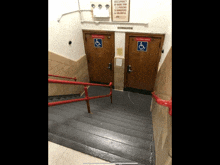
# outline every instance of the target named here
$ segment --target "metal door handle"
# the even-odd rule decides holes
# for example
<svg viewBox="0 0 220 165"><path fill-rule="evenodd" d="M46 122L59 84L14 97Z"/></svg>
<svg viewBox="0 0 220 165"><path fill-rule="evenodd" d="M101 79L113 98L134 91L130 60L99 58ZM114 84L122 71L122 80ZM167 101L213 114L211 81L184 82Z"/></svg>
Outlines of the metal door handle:
<svg viewBox="0 0 220 165"><path fill-rule="evenodd" d="M134 70L131 70L131 65L128 65L127 68L127 72L132 72Z"/></svg>
<svg viewBox="0 0 220 165"><path fill-rule="evenodd" d="M110 66L106 67L111 70L112 68L112 64L111 63L107 64Z"/></svg>

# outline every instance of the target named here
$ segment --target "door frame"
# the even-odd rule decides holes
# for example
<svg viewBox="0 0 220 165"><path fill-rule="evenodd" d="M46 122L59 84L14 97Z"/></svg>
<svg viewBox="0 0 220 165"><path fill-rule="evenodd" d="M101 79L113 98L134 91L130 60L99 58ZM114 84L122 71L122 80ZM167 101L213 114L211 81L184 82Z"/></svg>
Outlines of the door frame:
<svg viewBox="0 0 220 165"><path fill-rule="evenodd" d="M115 49L115 33L111 31L99 30L82 30L83 36L84 46L85 52L87 59L86 57L87 61L87 65L89 65L87 52L86 47L86 37L85 39L86 34L101 34L105 35L103 34L108 34L112 36L113 38L113 42L114 40L113 44L113 48L114 48L112 53L113 59L112 67L113 69L113 80L112 84L114 87L114 65ZM89 70L89 66L88 69L89 80L91 83L90 79ZM99 82L92 82L95 83L101 83Z"/></svg>
<svg viewBox="0 0 220 165"><path fill-rule="evenodd" d="M127 79L127 75L126 77L127 73L128 60L129 48L129 37L143 37L156 38L160 38L161 40L159 48L159 56L158 58L156 67L158 68L159 62L161 57L162 49L164 42L165 34L149 33L140 33L130 32L126 32L125 35L125 60L124 77L124 89L125 91L129 90L133 90L131 91L136 92L144 94L150 94L151 96L151 92L147 91L145 91L137 89L132 89L134 88L130 89L128 86L126 90ZM157 72L158 74L158 70L157 68Z"/></svg>

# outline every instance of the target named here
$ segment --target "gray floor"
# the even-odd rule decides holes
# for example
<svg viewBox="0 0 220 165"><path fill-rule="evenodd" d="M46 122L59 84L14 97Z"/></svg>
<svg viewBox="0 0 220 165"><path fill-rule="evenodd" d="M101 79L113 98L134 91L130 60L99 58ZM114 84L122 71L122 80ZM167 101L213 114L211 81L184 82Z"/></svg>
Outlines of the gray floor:
<svg viewBox="0 0 220 165"><path fill-rule="evenodd" d="M139 165L150 165L155 164L154 148L154 144L152 140L153 133L151 111L150 113L151 96L126 91L122 92L113 90L113 101L112 105L109 97L90 100L90 107L92 114L87 113L87 109L86 102L84 101L48 107L49 116L48 129L48 140L50 141L64 146L105 160L113 163L118 162L138 162ZM109 88L92 86L88 90L89 96L105 95L109 93ZM64 98L49 100L48 98L48 102L51 102L59 100L71 99L70 97L68 98Z"/></svg>

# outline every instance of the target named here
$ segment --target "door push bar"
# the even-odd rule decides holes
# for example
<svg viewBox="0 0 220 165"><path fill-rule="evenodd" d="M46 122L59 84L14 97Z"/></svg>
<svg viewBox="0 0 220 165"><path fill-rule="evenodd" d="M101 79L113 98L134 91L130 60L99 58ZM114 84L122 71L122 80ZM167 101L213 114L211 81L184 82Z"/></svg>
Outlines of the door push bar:
<svg viewBox="0 0 220 165"><path fill-rule="evenodd" d="M156 102L161 105L164 106L168 107L169 109L169 113L171 117L172 115L172 96L170 100L163 100L159 98L159 97L155 95L155 92L152 92L152 97L155 98Z"/></svg>

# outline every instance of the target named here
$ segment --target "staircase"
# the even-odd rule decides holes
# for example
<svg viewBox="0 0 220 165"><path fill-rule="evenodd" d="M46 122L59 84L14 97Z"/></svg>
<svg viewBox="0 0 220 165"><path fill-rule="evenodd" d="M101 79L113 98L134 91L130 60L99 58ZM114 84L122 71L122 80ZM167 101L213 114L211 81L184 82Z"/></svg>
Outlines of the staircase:
<svg viewBox="0 0 220 165"><path fill-rule="evenodd" d="M122 92L113 90L113 101L112 105L109 97L94 99L89 101L92 114L88 114L86 101L82 101L48 107L49 118L48 127L48 140L50 141L83 153L97 157L113 163L120 162L136 162L140 165L155 165L155 155L153 137L152 119L150 110L151 96L126 91ZM109 93L109 88L97 86L90 86L88 90L89 96L105 95ZM60 98L60 100L73 99L76 97L72 96L74 98ZM48 102L58 101L58 99L54 100L48 100ZM82 96L83 99L86 96Z"/></svg>

